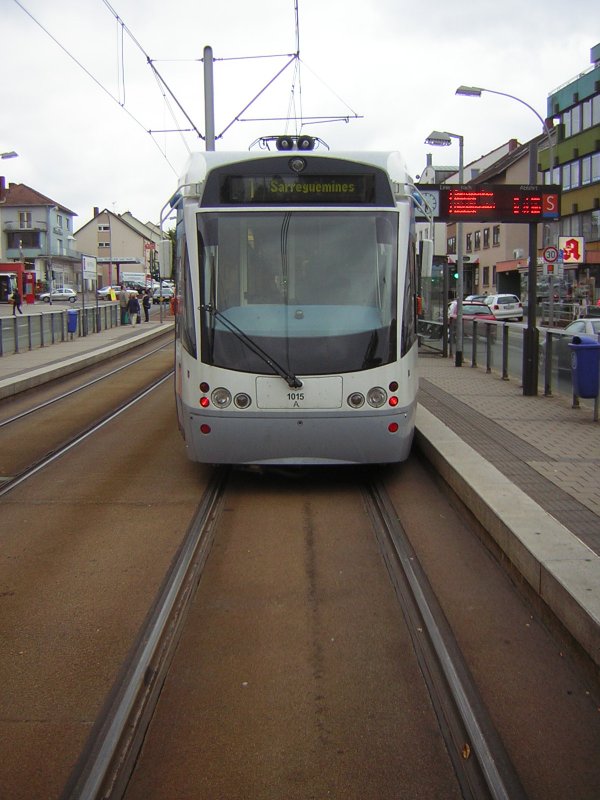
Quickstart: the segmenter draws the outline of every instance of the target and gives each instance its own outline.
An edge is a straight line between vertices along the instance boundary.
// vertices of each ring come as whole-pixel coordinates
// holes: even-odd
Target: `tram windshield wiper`
[[[250,337],[241,329],[214,306],[210,304],[202,304],[200,309],[205,311],[218,320],[240,341],[249,349],[275,371],[277,375],[284,379],[291,388],[300,388],[303,386],[302,382],[297,376],[292,373],[287,371],[265,351]]]

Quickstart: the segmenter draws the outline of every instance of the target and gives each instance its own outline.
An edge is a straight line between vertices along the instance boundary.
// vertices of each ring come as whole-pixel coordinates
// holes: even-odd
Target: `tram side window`
[[[179,275],[177,284],[180,288],[180,305],[178,311],[178,319],[179,329],[182,345],[190,355],[197,358],[197,349],[194,310],[190,269],[190,263],[186,239],[183,237],[178,240],[179,249],[177,263]]]
[[[416,291],[416,283],[415,254],[413,244],[409,245],[407,258],[403,305],[402,329],[401,344],[401,356],[405,355],[413,345],[416,339],[415,293]]]

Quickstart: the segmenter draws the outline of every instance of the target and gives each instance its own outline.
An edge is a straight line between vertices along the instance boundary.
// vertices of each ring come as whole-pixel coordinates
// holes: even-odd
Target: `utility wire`
[[[52,39],[57,46],[88,75],[88,77],[124,111],[147,135],[149,132],[145,127],[96,77],[70,52],[57,40],[55,36],[48,31],[31,13],[19,0],[13,0],[47,36]],[[177,171],[166,155],[161,149],[157,141],[151,136],[152,140],[175,174],[178,175]]]
[[[123,30],[125,31],[132,41],[144,56],[147,63],[161,82],[189,123],[200,138],[205,139],[195,124],[185,110],[162,76],[158,71],[152,59],[139,42],[115,10],[107,0],[102,0],[105,6],[121,25]]]

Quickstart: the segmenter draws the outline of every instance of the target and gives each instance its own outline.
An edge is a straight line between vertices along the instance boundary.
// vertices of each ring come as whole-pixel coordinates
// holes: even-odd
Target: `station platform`
[[[520,577],[588,657],[596,678],[600,681],[600,422],[594,422],[592,406],[571,407],[571,398],[562,395],[525,397],[517,380],[506,381],[482,368],[456,367],[452,359],[424,353],[419,357],[420,387],[415,440],[418,447],[490,535]],[[0,358],[0,400],[109,357],[174,328],[173,318],[167,315],[161,323],[156,317],[140,325],[119,327],[38,349]]]

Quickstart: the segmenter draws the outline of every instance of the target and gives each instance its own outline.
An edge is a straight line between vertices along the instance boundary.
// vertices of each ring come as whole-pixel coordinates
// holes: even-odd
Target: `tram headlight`
[[[363,406],[365,401],[364,395],[359,392],[354,392],[348,396],[347,401],[348,405],[354,408],[359,408]]]
[[[387,394],[385,390],[381,387],[373,387],[368,391],[367,396],[367,401],[369,405],[375,408],[379,408],[385,404],[387,398]]]
[[[252,401],[249,395],[244,393],[237,393],[234,398],[234,403],[237,408],[241,409],[245,409],[250,406]]]
[[[292,150],[294,147],[294,141],[293,137],[289,136],[281,136],[276,139],[276,149],[281,151]]]
[[[308,150],[313,150],[315,146],[315,140],[313,137],[306,135],[298,136],[296,145],[299,150],[307,151]]]
[[[219,387],[214,390],[211,395],[211,398],[214,406],[221,409],[227,408],[231,404],[232,398],[231,394],[227,388]]]

